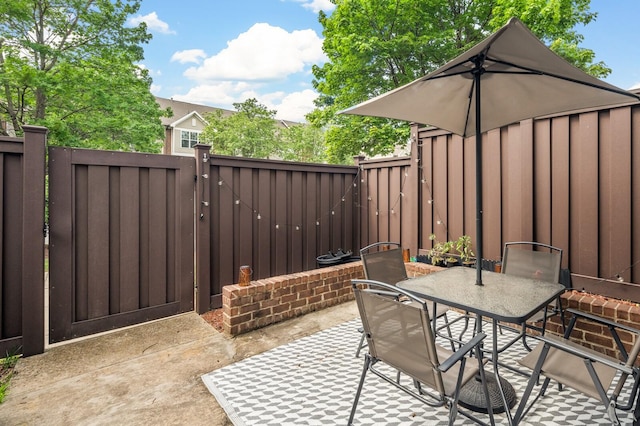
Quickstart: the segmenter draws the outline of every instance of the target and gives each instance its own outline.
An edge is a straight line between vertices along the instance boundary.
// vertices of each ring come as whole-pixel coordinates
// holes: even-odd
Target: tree
[[[573,29],[579,24],[587,24],[596,17],[589,9],[589,0],[332,0],[337,6],[330,16],[321,12],[319,19],[323,27],[324,41],[323,48],[329,60],[321,66],[313,67],[314,86],[319,93],[314,111],[306,117],[314,125],[327,128],[327,151],[330,162],[349,162],[353,156],[362,153],[369,155],[389,153],[398,145],[407,143],[409,135],[409,126],[404,122],[379,118],[337,115],[339,111],[408,83],[434,70],[480,41],[507,22],[510,17],[517,16],[540,38],[559,54],[577,66],[597,77],[604,77],[611,71],[602,63],[593,64],[594,53],[590,50],[578,47],[583,38]]]
[[[292,161],[309,162],[319,163],[324,162],[325,158],[324,132],[320,129],[312,125],[296,124],[287,127],[279,132],[279,145],[278,154],[283,160]]]
[[[20,134],[23,124],[38,124],[49,128],[49,143],[58,145],[160,152],[163,133],[160,117],[169,113],[160,110],[149,90],[151,82],[147,71],[134,64],[143,59],[142,45],[150,39],[145,23],[135,27],[125,27],[126,19],[140,8],[140,0],[13,0],[0,3],[0,119],[10,124],[3,130],[4,134]]]
[[[276,110],[268,110],[266,106],[259,104],[255,98],[250,98],[241,103],[234,103],[233,105],[237,113],[224,117],[220,109],[204,116],[208,123],[201,135],[201,140],[210,142],[213,147],[213,152],[218,154],[258,158],[268,158],[276,152],[278,128],[275,119]]]

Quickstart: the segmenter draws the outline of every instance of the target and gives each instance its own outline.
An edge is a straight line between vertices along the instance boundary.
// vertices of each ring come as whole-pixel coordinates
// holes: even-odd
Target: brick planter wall
[[[248,286],[228,285],[223,287],[223,325],[225,332],[235,335],[256,329],[348,301],[354,299],[351,287],[351,280],[364,278],[362,263],[358,261],[314,270],[253,281]],[[426,274],[437,268],[421,263],[407,263],[407,272],[410,277]]]
[[[293,274],[252,281],[248,286],[228,285],[223,287],[223,326],[226,333],[236,335],[352,300],[351,280],[364,278],[361,261],[344,264]],[[562,297],[563,306],[605,317],[640,329],[640,305],[577,291],[568,291]],[[614,342],[605,328],[578,323],[574,331],[573,337],[584,345],[612,356],[617,356]],[[408,277],[413,277],[437,271],[441,268],[417,262],[406,264]],[[562,327],[558,317],[552,317],[546,327],[549,332],[562,334]],[[629,349],[634,342],[630,333],[622,332],[620,337]]]

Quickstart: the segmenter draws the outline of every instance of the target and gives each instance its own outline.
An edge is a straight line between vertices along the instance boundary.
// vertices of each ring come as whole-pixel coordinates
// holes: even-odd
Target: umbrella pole
[[[476,68],[473,73],[474,77],[475,93],[475,103],[476,117],[475,121],[476,141],[476,232],[476,238],[477,242],[476,253],[476,270],[477,276],[476,281],[476,285],[482,286],[482,255],[483,237],[482,228],[483,230],[482,191],[482,150],[481,119],[480,85],[481,75],[484,71],[480,62],[476,62]]]

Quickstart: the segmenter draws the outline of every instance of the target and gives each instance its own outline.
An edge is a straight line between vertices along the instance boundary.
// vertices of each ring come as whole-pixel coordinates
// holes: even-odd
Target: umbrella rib
[[[568,77],[546,72],[519,65],[509,62],[493,58],[487,58],[487,60],[519,69],[524,70],[519,72],[484,70],[488,73],[501,74],[534,74],[546,76],[587,86],[631,97],[640,100],[640,96],[636,95],[625,90],[621,90],[616,88],[611,88],[580,80],[575,79]]]

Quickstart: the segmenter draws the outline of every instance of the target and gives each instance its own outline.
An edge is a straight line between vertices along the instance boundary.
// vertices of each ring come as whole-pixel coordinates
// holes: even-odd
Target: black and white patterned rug
[[[359,338],[360,320],[353,320],[273,349],[203,375],[202,380],[236,426],[251,425],[343,425],[347,423],[363,365],[363,358],[354,357]],[[445,407],[433,408],[425,405],[372,374],[368,373],[353,424],[360,425],[446,425],[448,411]],[[603,408],[598,402],[565,388],[561,392],[552,382],[547,391],[521,423],[525,425],[579,425],[610,424]],[[512,384],[518,396],[523,394],[527,378],[503,368],[500,374]],[[515,361],[526,354],[524,347],[518,342],[500,356],[501,361],[516,365]],[[621,424],[631,424],[630,413],[619,412]],[[496,424],[508,424],[505,414],[495,414]],[[455,424],[466,425],[475,424],[459,414]],[[498,340],[508,339],[510,333],[505,332]],[[449,313],[451,320],[457,314]],[[489,417],[479,414],[483,420]]]

